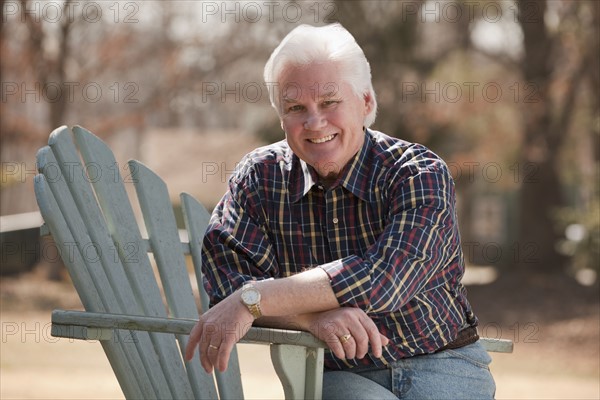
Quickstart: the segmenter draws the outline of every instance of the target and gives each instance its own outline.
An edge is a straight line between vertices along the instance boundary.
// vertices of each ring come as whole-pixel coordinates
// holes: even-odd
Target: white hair
[[[369,95],[374,103],[371,110],[365,117],[364,126],[369,127],[375,120],[377,109],[377,104],[372,84],[370,66],[362,50],[350,33],[338,23],[319,27],[315,27],[303,24],[295,28],[284,38],[271,55],[264,68],[264,77],[272,106],[279,112],[277,91],[279,78],[286,68],[293,66],[304,66],[315,63],[336,62],[340,68],[341,74],[340,79],[350,84],[355,94],[362,99],[365,95]]]

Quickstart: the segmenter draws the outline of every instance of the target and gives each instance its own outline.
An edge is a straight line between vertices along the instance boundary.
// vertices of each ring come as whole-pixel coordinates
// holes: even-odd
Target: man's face
[[[281,123],[289,145],[296,155],[314,168],[322,178],[335,178],[360,149],[364,141],[363,121],[373,105],[372,99],[368,96],[361,98],[356,95],[348,83],[341,81],[338,66],[334,63],[324,63],[298,67],[289,67],[281,74],[279,85],[281,91],[280,106]]]

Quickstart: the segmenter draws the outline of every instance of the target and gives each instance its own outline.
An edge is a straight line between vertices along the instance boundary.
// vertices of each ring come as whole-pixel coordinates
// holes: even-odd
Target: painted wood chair
[[[183,362],[181,355],[198,314],[198,307],[192,291],[191,279],[197,279],[202,311],[206,310],[208,300],[202,284],[200,245],[209,217],[204,207],[189,194],[180,195],[188,239],[181,241],[166,185],[158,176],[140,162],[132,160],[128,164],[147,232],[147,240],[142,235],[115,159],[110,147],[82,127],[61,127],[51,133],[48,145],[38,152],[37,161],[40,174],[35,177],[35,195],[45,223],[42,232],[53,236],[86,311],[54,310],[52,317],[52,335],[60,337],[100,341],[126,398],[152,398],[243,399],[243,394],[236,349],[232,354],[227,371],[213,376],[205,373],[196,357],[190,362]],[[324,344],[307,332],[252,327],[240,343],[260,343],[269,345],[274,368],[281,381],[286,399],[321,398]],[[493,339],[481,339],[488,351],[512,352],[512,342]],[[193,261],[195,278],[190,277],[185,258],[189,254]],[[149,256],[150,252],[154,258],[158,275],[154,270]]]
[[[157,175],[138,161],[129,161],[130,180],[134,183],[149,239],[142,237],[114,155],[105,143],[84,128],[60,127],[50,134],[49,144],[38,152],[37,161],[40,174],[35,177],[35,194],[46,228],[53,237],[86,311],[54,311],[52,317],[52,335],[59,337],[99,340],[102,345],[126,398],[152,398],[243,399],[237,352],[233,352],[226,373],[216,373],[216,379],[205,373],[196,357],[190,362],[183,362],[182,353],[198,313],[185,257],[191,254],[201,299],[201,307],[205,310],[208,304],[207,296],[203,289],[200,265],[200,245],[209,217],[204,207],[187,193],[180,196],[189,240],[181,241],[166,185]],[[269,344],[275,370],[281,380],[286,398],[321,398],[324,343],[305,332],[258,328],[253,327],[241,341]],[[157,277],[147,253],[152,253],[158,272]]]

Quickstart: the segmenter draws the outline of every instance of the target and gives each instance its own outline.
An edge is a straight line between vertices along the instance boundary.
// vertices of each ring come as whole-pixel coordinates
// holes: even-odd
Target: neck
[[[319,176],[319,183],[323,185],[325,188],[329,188],[335,183],[338,178],[337,174],[333,172],[329,172],[326,176]]]

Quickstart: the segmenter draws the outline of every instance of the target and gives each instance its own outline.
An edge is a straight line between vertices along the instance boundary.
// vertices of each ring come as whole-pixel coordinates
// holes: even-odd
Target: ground
[[[598,286],[585,287],[561,275],[535,274],[520,274],[510,271],[502,273],[493,283],[468,286],[469,297],[480,320],[480,333],[488,337],[499,337],[514,340],[516,350],[511,354],[493,354],[492,370],[497,383],[497,398],[600,399],[600,303]],[[77,399],[122,398],[121,392],[99,344],[52,338],[50,334],[50,311],[55,308],[81,308],[80,303],[69,281],[49,281],[43,268],[38,268],[33,272],[16,277],[3,277],[0,281],[0,316],[2,327],[2,340],[0,344],[0,399]],[[280,398],[282,393],[269,362],[268,350],[265,346],[245,345],[239,347],[246,397],[255,399]]]

